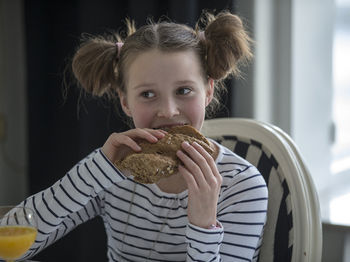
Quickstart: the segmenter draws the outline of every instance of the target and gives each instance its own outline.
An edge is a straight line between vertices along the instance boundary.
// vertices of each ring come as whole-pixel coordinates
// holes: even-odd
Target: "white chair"
[[[322,229],[318,198],[312,179],[296,145],[290,137],[279,128],[270,124],[250,119],[236,118],[220,118],[205,121],[202,131],[204,135],[213,139],[224,145],[257,167],[265,179],[269,192],[269,200],[267,217],[262,244],[258,261],[309,262],[316,262],[321,261],[322,251]]]

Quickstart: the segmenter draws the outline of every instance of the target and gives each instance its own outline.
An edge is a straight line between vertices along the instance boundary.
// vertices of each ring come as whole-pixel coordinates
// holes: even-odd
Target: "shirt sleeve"
[[[219,171],[223,177],[223,182],[218,202],[218,207],[217,220],[221,227],[214,229],[205,229],[189,224],[186,229],[187,253],[187,261],[256,261],[258,256],[260,246],[264,227],[266,219],[268,195],[265,181],[257,169],[247,162],[234,161],[226,161],[220,164]]]
[[[220,261],[220,257],[219,252],[220,248],[223,238],[223,227],[219,222],[220,227],[213,229],[206,229],[190,224],[189,223],[186,229],[187,254],[186,261]]]
[[[23,258],[28,258],[33,256],[66,234],[77,226],[100,214],[101,212],[100,203],[103,198],[104,189],[108,188],[113,184],[126,179],[126,178],[108,159],[99,148],[74,166],[65,176],[50,187],[28,198],[19,205],[32,208],[36,214],[38,229],[38,233],[35,242]]]
[[[220,254],[222,261],[256,261],[258,257],[261,241],[266,220],[268,197],[267,187],[264,179],[257,169],[251,165],[241,166],[232,171],[230,177],[231,182],[222,192],[219,199],[217,219],[223,224],[224,230],[224,237],[220,249]]]

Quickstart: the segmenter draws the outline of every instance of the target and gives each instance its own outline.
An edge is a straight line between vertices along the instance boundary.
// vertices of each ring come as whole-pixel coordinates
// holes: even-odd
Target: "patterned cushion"
[[[212,137],[212,139],[232,150],[235,153],[248,161],[252,164],[256,166],[264,178],[267,184],[269,193],[269,198],[267,220],[264,230],[264,234],[261,247],[258,261],[262,262],[267,261],[281,261],[286,262],[291,261],[294,240],[293,233],[293,223],[289,188],[284,176],[284,174],[275,158],[267,148],[257,141],[235,136],[222,136],[218,137]]]

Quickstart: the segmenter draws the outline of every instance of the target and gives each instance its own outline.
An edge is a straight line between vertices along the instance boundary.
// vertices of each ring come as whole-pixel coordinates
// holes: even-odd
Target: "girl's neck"
[[[177,194],[178,194],[186,190],[188,188],[187,187],[186,183],[183,177],[178,173],[166,178],[159,180],[156,184],[160,190],[166,193]]]

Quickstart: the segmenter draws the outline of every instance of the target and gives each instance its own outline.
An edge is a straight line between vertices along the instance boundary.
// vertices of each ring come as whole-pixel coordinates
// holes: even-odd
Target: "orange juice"
[[[24,254],[31,246],[34,242],[36,238],[37,233],[37,229],[32,227],[22,226],[0,226],[0,258],[7,260],[13,260],[18,258]]]

